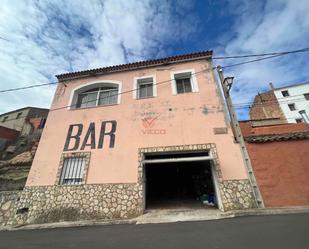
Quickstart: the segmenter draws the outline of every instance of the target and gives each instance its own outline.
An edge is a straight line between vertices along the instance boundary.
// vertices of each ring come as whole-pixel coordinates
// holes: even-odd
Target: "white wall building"
[[[296,123],[306,121],[309,123],[309,82],[305,82],[307,83],[302,83],[294,85],[277,88],[274,89],[274,93],[284,114],[286,118],[288,123]],[[304,110],[306,113],[302,116],[298,111]],[[302,120],[304,116],[306,120]]]

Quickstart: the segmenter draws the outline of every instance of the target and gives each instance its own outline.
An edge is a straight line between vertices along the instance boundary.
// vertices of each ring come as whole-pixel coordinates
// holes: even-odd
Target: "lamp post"
[[[258,207],[264,207],[264,203],[255,178],[248,152],[246,148],[244,139],[243,138],[237,117],[236,113],[233,106],[232,101],[230,94],[230,90],[233,83],[234,77],[224,77],[223,70],[220,64],[217,68],[218,74],[225,100],[230,119],[231,123],[231,127],[234,135],[235,142],[239,143],[241,151],[244,161],[248,176],[248,179],[252,187],[253,193],[257,206]]]
[[[226,89],[228,95],[229,93],[233,83],[234,77],[227,77],[225,78],[224,79],[223,84],[227,85],[226,86]]]

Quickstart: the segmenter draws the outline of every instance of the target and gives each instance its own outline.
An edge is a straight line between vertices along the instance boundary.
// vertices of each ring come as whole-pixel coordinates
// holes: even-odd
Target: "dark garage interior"
[[[157,163],[145,164],[146,182],[146,209],[173,208],[212,208],[216,207],[215,189],[214,187],[211,170],[210,161],[197,161],[193,162],[179,162]]]

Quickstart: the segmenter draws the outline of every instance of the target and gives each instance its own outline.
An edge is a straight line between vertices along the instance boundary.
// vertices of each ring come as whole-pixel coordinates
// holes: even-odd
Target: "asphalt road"
[[[90,249],[95,248],[106,249],[111,248],[146,249],[163,248],[192,249],[197,248],[210,249],[214,248],[239,249],[263,249],[270,248],[309,249],[309,214],[295,214],[293,215],[261,216],[196,222],[184,222],[164,224],[130,225],[116,225],[85,227],[71,228],[43,229],[45,230],[4,231],[0,232],[0,248],[28,249],[42,248],[77,248]]]

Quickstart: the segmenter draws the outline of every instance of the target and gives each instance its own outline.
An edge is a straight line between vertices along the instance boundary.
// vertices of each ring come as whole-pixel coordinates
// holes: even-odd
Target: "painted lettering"
[[[64,151],[73,151],[80,150],[84,150],[90,147],[90,149],[96,149],[96,145],[98,149],[102,149],[104,145],[104,139],[109,135],[109,148],[114,148],[115,144],[115,138],[116,138],[115,134],[117,126],[117,122],[114,120],[109,121],[104,121],[101,123],[99,139],[97,145],[96,140],[95,123],[93,122],[90,123],[81,145],[80,147],[82,131],[83,133],[83,124],[74,124],[70,125],[68,131],[64,147]],[[107,128],[107,124],[110,124],[110,129]],[[76,134],[72,133],[77,129]],[[71,148],[69,148],[70,146],[71,144]]]
[[[85,136],[84,140],[80,149],[80,150],[84,150],[86,146],[90,146],[92,150],[93,149],[97,148],[96,147],[95,140],[95,123],[93,122],[91,122],[89,126],[88,130]],[[87,143],[89,139],[90,136],[90,143]]]
[[[113,148],[115,143],[115,133],[117,125],[117,122],[114,120],[110,121],[103,121],[101,125],[101,129],[100,134],[98,148],[103,148],[104,139],[105,135],[111,136],[110,137],[110,139],[109,148]],[[108,132],[106,132],[106,124],[107,124],[110,123],[111,125],[111,130]]]
[[[64,149],[64,151],[73,151],[78,149],[79,148],[80,138],[81,133],[82,135],[83,125],[81,124],[74,124],[69,126],[68,134],[67,135],[65,144]],[[69,147],[71,139],[74,139],[74,146],[70,149]],[[72,135],[72,134],[74,127],[77,127],[77,133],[74,135]]]

